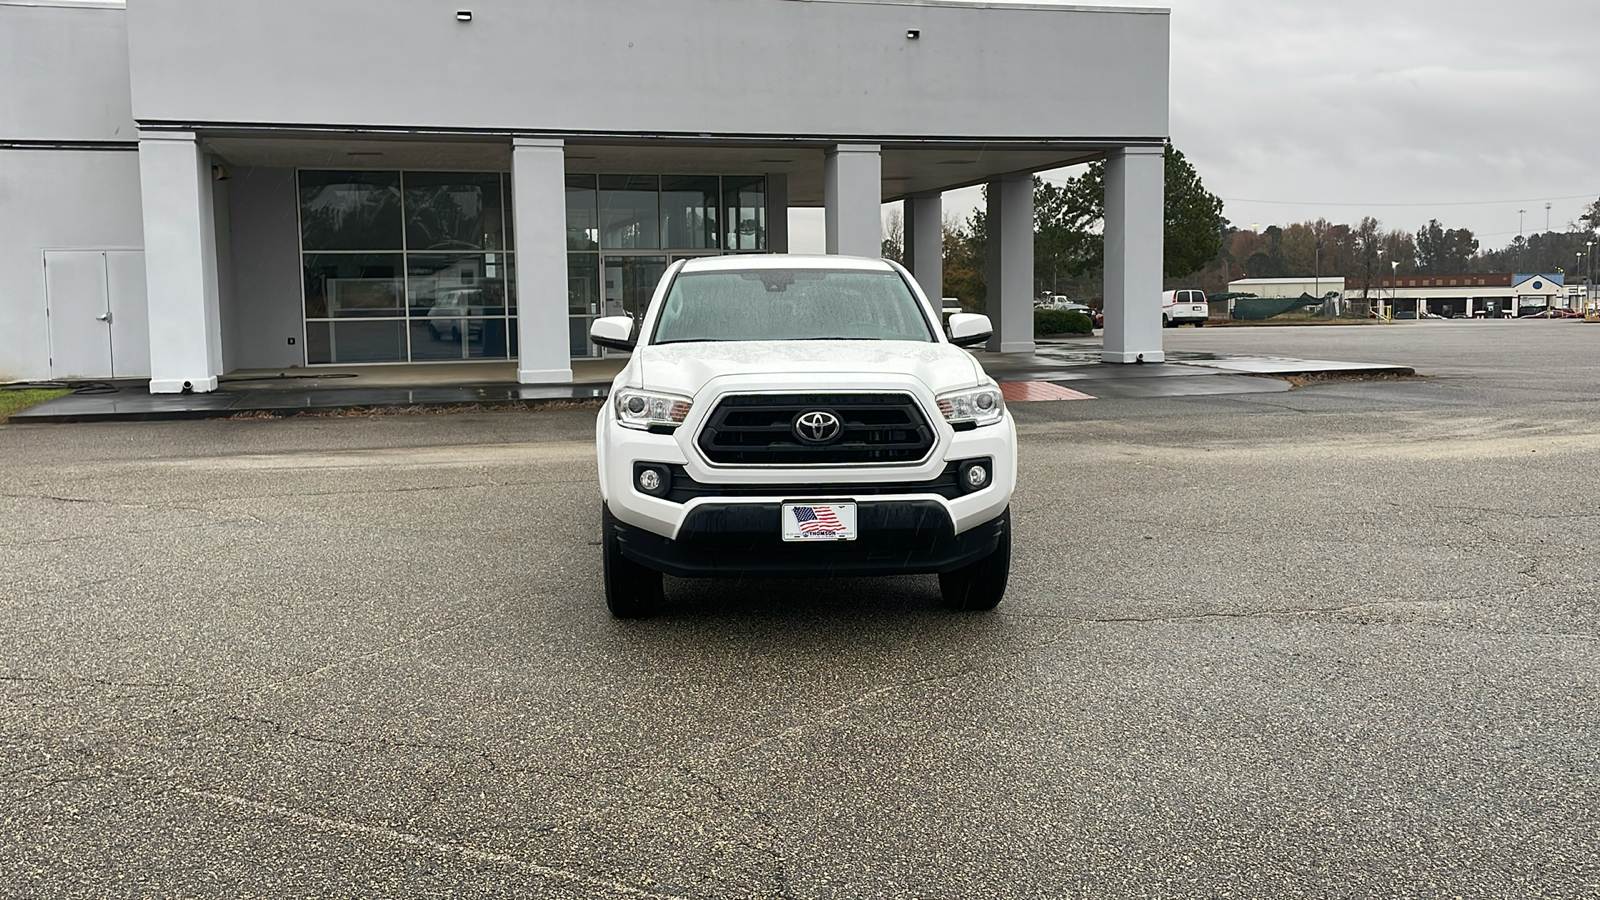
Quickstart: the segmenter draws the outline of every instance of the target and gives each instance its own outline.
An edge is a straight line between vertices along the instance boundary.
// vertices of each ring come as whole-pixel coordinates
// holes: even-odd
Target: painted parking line
[[[1005,402],[1015,402],[1095,399],[1092,395],[1046,382],[1031,381],[1021,382],[1001,382],[999,385]]]

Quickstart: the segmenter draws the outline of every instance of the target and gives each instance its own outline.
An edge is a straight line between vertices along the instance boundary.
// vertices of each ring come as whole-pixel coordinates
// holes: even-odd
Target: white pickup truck
[[[663,597],[663,573],[681,577],[809,576],[939,574],[942,599],[956,609],[992,609],[1005,594],[1010,562],[1010,501],[1016,475],[1016,429],[997,385],[963,347],[986,340],[992,329],[986,316],[954,313],[943,328],[937,311],[904,268],[881,259],[736,255],[675,262],[663,276],[643,317],[598,318],[590,330],[596,345],[632,352],[597,420],[606,600],[612,615],[629,618],[651,615]]]

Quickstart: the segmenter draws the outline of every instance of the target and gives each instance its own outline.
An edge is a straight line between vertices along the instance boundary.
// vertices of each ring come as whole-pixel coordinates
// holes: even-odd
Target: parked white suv
[[[1197,327],[1203,327],[1209,317],[1209,305],[1204,291],[1193,289],[1178,290],[1166,291],[1163,296],[1162,314],[1164,327],[1175,327],[1187,323],[1192,323]]]
[[[607,606],[618,618],[648,616],[662,598],[662,573],[683,577],[820,576],[938,573],[945,603],[959,609],[992,609],[1006,590],[1010,556],[1009,502],[1016,474],[1016,430],[997,385],[963,347],[986,340],[992,328],[984,315],[951,314],[946,335],[937,312],[903,267],[880,259],[738,255],[679,261],[666,270],[642,319],[611,317],[595,320],[590,335],[597,345],[633,351],[597,420],[597,451],[603,510],[603,558]]]

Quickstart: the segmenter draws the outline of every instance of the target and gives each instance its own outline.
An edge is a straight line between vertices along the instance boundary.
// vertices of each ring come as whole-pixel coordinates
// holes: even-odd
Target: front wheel
[[[1205,321],[1198,321],[1194,324],[1196,328],[1203,328],[1205,324]]]
[[[1002,599],[1007,586],[1011,552],[1010,508],[1001,515],[1000,535],[995,549],[987,556],[962,568],[939,575],[942,598],[946,606],[952,609],[966,611],[984,611],[994,609]]]
[[[602,545],[604,586],[607,606],[613,616],[620,619],[636,619],[651,616],[663,598],[663,574],[626,558],[622,553],[617,522],[607,507],[603,506],[602,519]]]

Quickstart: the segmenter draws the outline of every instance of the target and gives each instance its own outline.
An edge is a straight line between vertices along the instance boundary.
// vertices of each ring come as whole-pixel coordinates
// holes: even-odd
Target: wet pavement
[[[247,372],[224,377],[217,391],[203,394],[150,394],[144,381],[94,382],[90,388],[38,405],[10,417],[16,424],[228,418],[238,416],[285,416],[393,408],[533,406],[562,401],[587,401],[607,396],[612,375],[624,364],[621,359],[588,361],[578,373],[579,383],[555,385],[521,385],[508,380],[480,381],[487,375],[504,377],[511,369],[462,368],[470,383],[450,383],[451,367],[409,366],[329,371]],[[1047,388],[1008,388],[1008,400],[1121,399],[1271,393],[1290,390],[1286,376],[1329,374],[1413,374],[1403,365],[1221,354],[1201,351],[1168,351],[1166,363],[1127,365],[1101,363],[1099,338],[1041,342],[1035,353],[974,353],[990,374],[1004,385],[1037,384]]]
[[[1597,897],[1600,878],[1600,329],[1555,322],[1342,329],[1209,329],[1168,335],[1169,348],[1317,359],[1404,358],[1425,378],[1317,381],[1282,393],[1018,404],[1019,470],[1010,589],[992,613],[943,611],[936,577],[729,581],[670,579],[660,617],[615,623],[605,611],[592,412],[132,423],[89,428],[0,427],[0,748],[0,897],[945,898]],[[1223,373],[1061,381],[1076,388],[1283,381]]]

